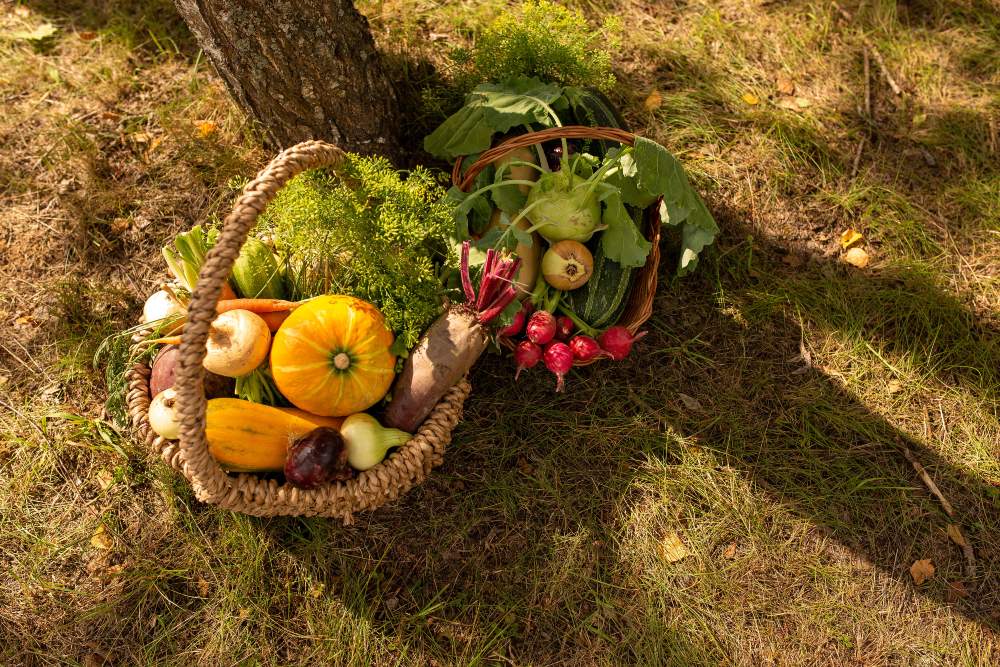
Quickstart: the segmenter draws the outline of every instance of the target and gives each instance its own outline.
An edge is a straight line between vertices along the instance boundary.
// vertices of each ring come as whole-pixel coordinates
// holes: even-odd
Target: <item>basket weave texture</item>
[[[333,516],[351,524],[355,512],[374,509],[396,498],[425,480],[433,468],[441,463],[452,432],[461,418],[463,404],[472,387],[465,378],[445,395],[411,439],[380,464],[345,482],[332,483],[316,489],[305,490],[252,474],[231,475],[222,470],[209,453],[205,435],[204,359],[209,326],[214,319],[221,289],[255,221],[283,185],[300,172],[321,166],[336,168],[345,157],[338,147],[319,141],[307,141],[283,151],[249,183],[224,224],[215,246],[209,251],[190,302],[180,348],[175,385],[180,423],[180,441],[167,441],[151,430],[148,422],[150,365],[143,363],[135,364],[128,375],[127,407],[135,434],[169,465],[182,473],[190,481],[197,500],[254,516]],[[132,339],[138,345],[151,332],[141,332]]]
[[[453,184],[463,191],[468,192],[481,171],[491,164],[510,155],[518,150],[551,140],[566,139],[581,139],[613,141],[628,146],[633,146],[637,135],[617,128],[578,126],[563,126],[520,135],[508,139],[486,151],[463,173],[461,157],[456,161],[452,173]],[[659,244],[661,224],[658,201],[645,210],[645,237],[652,245],[645,265],[636,272],[625,307],[617,324],[625,327],[634,335],[651,316],[657,285],[660,256]],[[499,342],[510,350],[516,349],[516,342],[503,336]],[[588,361],[575,361],[573,366],[584,366],[595,363],[601,359],[592,359]]]

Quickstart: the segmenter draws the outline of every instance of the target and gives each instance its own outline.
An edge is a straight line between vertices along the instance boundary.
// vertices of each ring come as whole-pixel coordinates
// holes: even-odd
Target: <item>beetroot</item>
[[[569,342],[569,346],[575,360],[580,361],[589,361],[598,357],[604,353],[599,344],[596,340],[589,336],[581,334],[573,337]]]
[[[613,326],[605,331],[600,337],[600,344],[604,351],[614,360],[622,360],[628,356],[634,342],[644,337],[647,332],[640,332],[633,336],[626,327],[620,326]]]
[[[542,310],[535,312],[528,321],[526,329],[527,338],[532,342],[538,345],[544,345],[550,342],[555,337],[556,331],[556,321],[552,313]]]
[[[571,318],[565,315],[564,315],[557,318],[556,325],[556,338],[563,341],[568,341],[574,329],[574,324]]]
[[[537,365],[542,358],[542,349],[537,345],[529,341],[521,341],[518,345],[514,353],[514,357],[517,364],[517,370],[515,376],[515,380],[517,380],[521,371],[525,369],[530,369]]]
[[[557,376],[557,392],[562,392],[564,388],[564,375],[569,372],[573,365],[574,358],[570,347],[565,343],[556,341],[550,344],[546,347],[543,357],[546,367]]]

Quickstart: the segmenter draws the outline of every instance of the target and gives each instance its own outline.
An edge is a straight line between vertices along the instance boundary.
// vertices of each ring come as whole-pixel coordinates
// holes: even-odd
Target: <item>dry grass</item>
[[[166,0],[101,2],[4,4],[0,35],[52,21],[60,32],[39,45],[0,38],[0,316],[10,332],[0,344],[0,662],[15,664],[464,664],[987,665],[1000,661],[1000,419],[1000,287],[999,18],[986,0],[840,3],[854,15],[848,23],[829,2],[594,0],[578,3],[587,13],[618,12],[629,27],[614,97],[635,129],[665,143],[685,161],[724,230],[717,247],[691,280],[664,280],[641,352],[629,362],[574,373],[569,395],[556,397],[542,372],[521,380],[518,401],[510,398],[510,360],[485,359],[473,379],[476,390],[443,469],[402,501],[363,517],[350,529],[319,520],[251,519],[201,506],[181,481],[98,418],[104,389],[89,360],[104,334],[128,326],[161,272],[157,250],[174,232],[224,212],[241,183],[266,159],[258,137],[226,99]],[[360,2],[407,93],[411,148],[448,102],[446,54],[496,14],[495,2]],[[860,231],[874,263],[862,272],[841,265],[838,237],[848,227]],[[871,112],[865,111],[864,36],[905,92],[896,97],[871,60]],[[925,467],[957,510],[949,519],[904,457],[904,447]],[[975,576],[945,530],[959,524],[978,556]],[[907,568],[932,558],[937,574],[917,587]],[[778,75],[795,83],[796,109],[783,108]],[[666,544],[676,533],[689,555],[673,562]],[[643,104],[653,89],[663,101],[656,109]]]

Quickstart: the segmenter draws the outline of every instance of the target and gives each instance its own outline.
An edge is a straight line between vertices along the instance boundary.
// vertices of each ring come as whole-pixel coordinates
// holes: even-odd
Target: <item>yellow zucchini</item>
[[[206,416],[206,437],[210,453],[225,470],[236,472],[276,472],[283,471],[288,444],[320,426],[340,427],[344,419],[318,416],[293,408],[278,408],[233,398],[219,398],[207,401]]]

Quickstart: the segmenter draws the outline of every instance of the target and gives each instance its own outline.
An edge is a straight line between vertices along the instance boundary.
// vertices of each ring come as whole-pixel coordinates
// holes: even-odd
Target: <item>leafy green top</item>
[[[492,81],[502,82],[521,77],[536,77],[559,84],[594,88],[606,93],[616,82],[611,70],[612,54],[620,47],[621,20],[615,17],[606,19],[599,30],[595,30],[578,11],[573,11],[549,0],[531,0],[522,4],[518,11],[503,12],[478,38],[470,54],[462,51],[456,54],[456,60],[468,62],[471,67],[470,84]]]
[[[418,166],[404,178],[385,158],[350,155],[336,174],[326,170],[314,170],[300,175],[287,184],[261,216],[257,232],[271,235],[277,252],[285,260],[287,289],[292,298],[306,298],[325,293],[351,294],[376,304],[397,336],[396,353],[404,353],[415,345],[420,335],[442,310],[443,291],[439,267],[456,267],[457,259],[448,239],[453,228],[451,207],[444,200],[445,191],[429,171]]]

